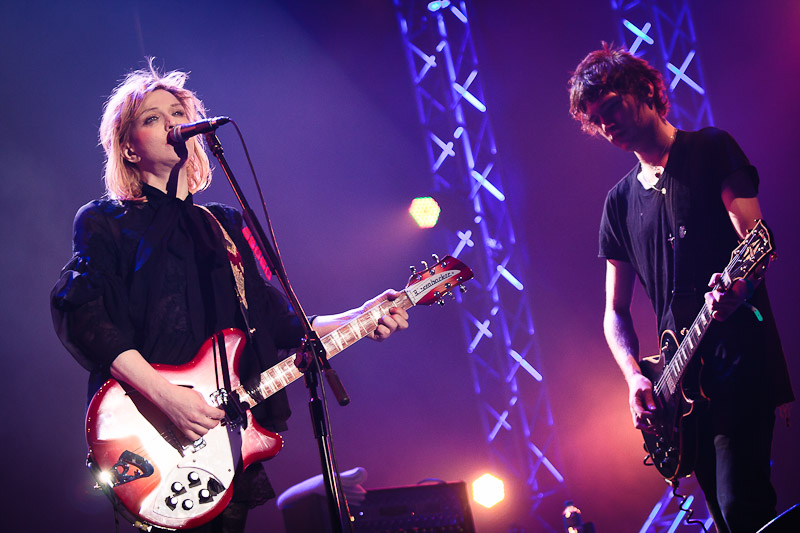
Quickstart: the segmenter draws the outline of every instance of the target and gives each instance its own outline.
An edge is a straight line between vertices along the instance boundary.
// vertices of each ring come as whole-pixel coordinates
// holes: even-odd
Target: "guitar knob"
[[[174,494],[181,494],[185,492],[185,489],[181,483],[176,481],[171,486],[171,488]]]
[[[170,496],[165,499],[165,502],[167,506],[170,510],[174,510],[177,506],[177,500],[174,496]]]
[[[199,499],[200,503],[207,503],[211,501],[212,497],[211,492],[207,489],[203,489],[199,491]]]
[[[200,477],[198,473],[194,471],[191,471],[188,475],[187,477],[189,482],[189,487],[193,487],[200,484]]]
[[[187,511],[192,509],[194,506],[194,502],[190,499],[184,499],[182,503],[182,508]]]

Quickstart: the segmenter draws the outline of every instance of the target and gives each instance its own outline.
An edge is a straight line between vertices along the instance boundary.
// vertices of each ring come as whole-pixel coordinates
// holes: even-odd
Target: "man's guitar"
[[[712,321],[710,310],[705,304],[689,329],[682,331],[683,337],[680,343],[674,331],[666,330],[661,336],[660,355],[641,359],[642,373],[652,381],[654,397],[659,413],[653,425],[654,433],[643,431],[645,446],[648,455],[646,462],[651,460],[663,477],[672,482],[691,473],[694,467],[696,448],[695,434],[696,422],[692,415],[695,400],[702,395],[697,372],[685,372]],[[727,291],[736,279],[760,279],[774,256],[774,248],[771,233],[760,219],[756,225],[733,252],[731,261],[723,272],[717,288]]]
[[[253,463],[274,457],[282,447],[281,436],[259,427],[249,409],[302,376],[295,363],[297,357],[291,356],[261,374],[257,383],[242,384],[238,374],[239,360],[246,342],[244,333],[236,329],[226,329],[207,340],[193,360],[182,366],[152,365],[171,382],[193,388],[208,398],[209,402],[227,411],[225,420],[196,442],[189,442],[163,413],[136,391],[112,379],[106,382],[92,399],[87,412],[86,434],[89,451],[89,465],[101,488],[123,514],[141,527],[152,525],[170,529],[182,529],[196,527],[209,521],[222,511],[231,499],[231,483],[235,472]],[[376,329],[379,320],[392,306],[407,309],[418,304],[431,305],[473,277],[472,271],[460,261],[448,256],[420,272],[412,275],[404,291],[393,301],[382,301],[321,339],[329,359]]]

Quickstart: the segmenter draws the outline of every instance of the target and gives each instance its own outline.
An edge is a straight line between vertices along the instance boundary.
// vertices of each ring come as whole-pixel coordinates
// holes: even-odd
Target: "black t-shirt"
[[[101,200],[91,202],[79,210],[74,223],[73,258],[65,267],[51,295],[54,322],[59,337],[78,362],[91,372],[88,392],[90,397],[110,375],[109,368],[116,356],[129,349],[138,349],[148,362],[179,365],[190,361],[207,338],[223,328],[247,329],[238,301],[230,264],[224,245],[207,214],[194,204],[191,195],[182,201],[144,184],[145,202]],[[245,292],[249,305],[248,320],[255,332],[240,361],[239,374],[244,382],[280,361],[285,351],[299,346],[302,331],[281,293],[262,279],[250,248],[242,234],[242,218],[236,210],[217,204],[208,204],[209,208],[234,242],[243,261]],[[290,413],[285,393],[279,393],[253,409],[254,415],[268,429],[283,430]]]
[[[722,182],[738,173],[750,180],[757,190],[759,182],[758,174],[733,138],[723,130],[707,128],[696,132],[677,132],[664,173],[653,189],[645,189],[636,177],[641,168],[639,163],[607,194],[600,229],[599,254],[601,258],[631,263],[653,306],[659,330],[678,330],[689,325],[703,305],[703,294],[709,290],[707,284],[712,274],[723,270],[730,260],[730,255],[739,241],[721,197]],[[793,399],[784,357],[763,283],[750,300],[764,316],[761,323],[747,306],[743,306],[725,322],[712,324],[700,350],[706,365],[705,377],[713,387],[719,385],[763,391],[768,388],[777,405]],[[692,289],[687,297],[694,314],[678,313],[677,321],[672,310],[676,245],[680,248],[687,270],[682,286]],[[761,363],[760,354],[767,355],[767,365]]]

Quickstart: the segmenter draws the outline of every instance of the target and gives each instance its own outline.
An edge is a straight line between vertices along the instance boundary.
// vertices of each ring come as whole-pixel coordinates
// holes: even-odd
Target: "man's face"
[[[634,151],[642,140],[647,137],[647,129],[650,123],[647,111],[655,111],[641,103],[633,94],[620,94],[613,92],[609,92],[595,101],[587,104],[586,113],[596,133],[623,150]]]

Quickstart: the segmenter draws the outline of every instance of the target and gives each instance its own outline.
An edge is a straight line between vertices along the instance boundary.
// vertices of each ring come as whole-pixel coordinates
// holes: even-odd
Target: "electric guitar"
[[[655,465],[660,474],[670,483],[674,483],[678,478],[688,476],[693,471],[696,455],[696,421],[693,415],[695,401],[703,399],[699,378],[699,371],[686,372],[712,321],[711,312],[705,304],[690,327],[682,331],[682,341],[673,331],[667,330],[661,334],[660,355],[644,358],[640,362],[642,373],[652,381],[654,398],[658,411],[653,425],[654,433],[642,431],[647,456],[644,463]],[[758,220],[756,225],[733,252],[731,260],[725,269],[716,288],[727,291],[736,279],[760,279],[775,255],[771,233],[762,220]],[[696,360],[693,366],[701,365],[702,361]]]
[[[211,520],[225,508],[232,496],[231,485],[235,472],[253,463],[274,457],[282,448],[282,437],[258,426],[250,409],[303,375],[295,364],[303,355],[293,355],[262,373],[256,383],[241,384],[238,373],[239,361],[246,342],[244,333],[236,329],[225,329],[206,341],[192,361],[181,366],[153,365],[159,373],[172,383],[193,388],[203,394],[210,403],[227,411],[225,420],[195,442],[189,441],[159,409],[126,384],[110,379],[94,396],[88,408],[85,427],[89,454],[88,464],[99,485],[122,515],[138,527],[146,529],[153,525],[169,529],[185,529],[199,526]],[[392,307],[408,309],[417,304],[444,303],[443,297],[473,277],[472,271],[459,260],[448,256],[439,261],[435,256],[436,264],[417,272],[412,267],[412,275],[405,288],[395,300],[379,302],[354,319],[322,338],[321,342],[330,358],[376,329],[379,320]]]

